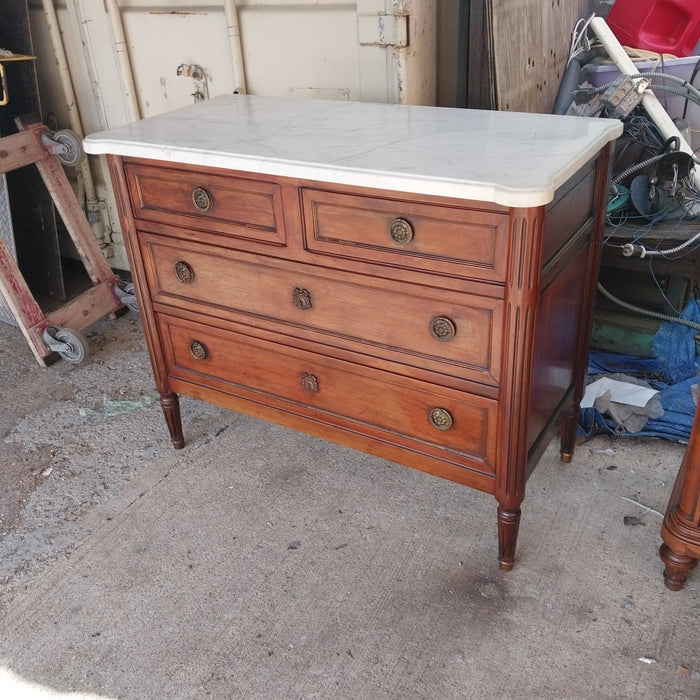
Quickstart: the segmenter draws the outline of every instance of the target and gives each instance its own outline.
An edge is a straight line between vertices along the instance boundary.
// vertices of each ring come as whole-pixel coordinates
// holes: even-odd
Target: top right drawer
[[[507,260],[508,211],[488,211],[304,188],[301,192],[304,218],[305,248],[312,252],[445,275],[504,283]]]

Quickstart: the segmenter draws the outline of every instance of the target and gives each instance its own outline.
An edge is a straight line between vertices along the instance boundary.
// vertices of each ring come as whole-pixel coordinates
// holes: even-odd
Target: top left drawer
[[[229,175],[225,173],[200,172],[168,166],[155,166],[126,162],[125,167],[133,214],[137,220],[170,225],[192,230],[199,230],[279,245],[286,245],[280,186],[275,183]]]

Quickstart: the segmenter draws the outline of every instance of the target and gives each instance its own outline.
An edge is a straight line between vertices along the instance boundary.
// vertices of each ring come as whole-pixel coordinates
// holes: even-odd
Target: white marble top
[[[86,153],[130,156],[344,184],[492,202],[507,206],[539,206],[552,200],[555,189],[622,131],[622,123],[611,119],[386,104],[232,95],[217,98],[85,137],[84,146]]]

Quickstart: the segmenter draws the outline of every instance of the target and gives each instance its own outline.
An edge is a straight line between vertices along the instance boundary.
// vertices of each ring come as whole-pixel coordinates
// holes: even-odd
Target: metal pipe
[[[141,117],[136,95],[136,91],[121,15],[117,0],[104,0],[107,13],[113,37],[115,56],[117,60],[122,92],[127,109],[127,116],[130,121],[138,121]]]
[[[646,316],[664,321],[672,322],[687,326],[696,330],[700,331],[700,323],[677,316],[670,315],[639,307],[624,301],[618,298],[608,291],[602,284],[598,283],[597,288],[604,296],[614,303],[630,311]]]
[[[234,93],[245,94],[247,90],[245,76],[245,68],[243,59],[240,27],[238,19],[237,7],[235,0],[224,0],[224,6],[231,56],[233,72],[234,88]]]
[[[603,18],[597,16],[591,20],[589,25],[621,73],[628,75],[637,75],[638,71],[634,64]],[[651,90],[646,90],[642,98],[642,105],[665,139],[676,137],[680,139],[680,151],[687,153],[694,157],[693,150],[675,124]],[[696,187],[700,188],[700,169],[694,168],[694,180]]]
[[[64,46],[60,31],[54,0],[42,0],[43,8],[47,23],[47,27],[68,112],[70,127],[81,139],[84,134]],[[105,238],[104,211],[97,198],[95,185],[88,158],[83,158],[78,169],[78,174],[82,182],[88,219],[94,236],[103,250],[110,244]]]

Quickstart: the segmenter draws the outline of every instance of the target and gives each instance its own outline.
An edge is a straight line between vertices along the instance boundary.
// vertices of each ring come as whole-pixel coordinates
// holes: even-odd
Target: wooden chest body
[[[560,186],[550,204],[519,208],[484,202],[112,155],[108,156],[157,385],[174,445],[184,446],[177,396],[183,394],[298,429],[493,494],[498,502],[499,560],[503,569],[512,568],[525,481],[556,430],[561,429],[563,458],[571,458],[584,383],[610,150],[608,145]]]

